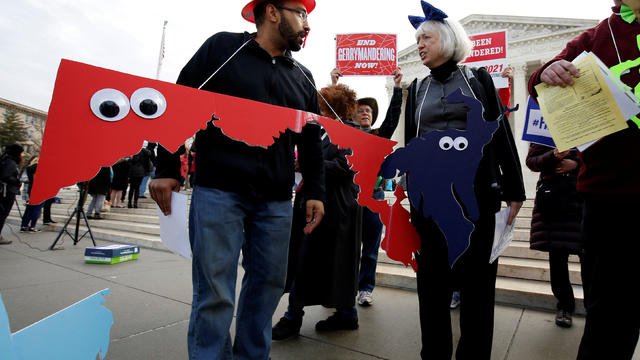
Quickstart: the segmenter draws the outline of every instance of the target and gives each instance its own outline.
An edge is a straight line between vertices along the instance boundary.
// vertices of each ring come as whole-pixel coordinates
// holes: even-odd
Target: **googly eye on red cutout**
[[[131,109],[139,116],[146,119],[153,119],[162,115],[165,111],[167,107],[167,103],[165,97],[158,91],[152,88],[140,88],[133,93],[131,97]]]
[[[119,91],[111,88],[106,88],[96,92],[91,98],[90,105],[92,111],[96,117],[103,120],[112,122],[121,120],[128,115],[130,108],[129,100],[126,95]]]

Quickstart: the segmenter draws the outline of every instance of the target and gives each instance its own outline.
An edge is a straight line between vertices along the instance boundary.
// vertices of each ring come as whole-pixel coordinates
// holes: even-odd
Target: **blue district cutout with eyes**
[[[382,166],[382,176],[386,178],[395,178],[397,168],[399,175],[406,173],[408,177],[408,193],[411,205],[420,210],[425,218],[432,217],[444,235],[448,245],[448,259],[451,267],[468,247],[474,226],[471,220],[477,220],[479,216],[477,201],[474,191],[474,180],[482,155],[483,148],[492,138],[499,125],[499,121],[487,122],[482,117],[483,110],[480,102],[471,97],[464,96],[459,88],[446,98],[449,103],[464,103],[468,108],[466,130],[451,129],[432,131],[420,137],[414,138],[403,148],[397,150],[386,158]],[[463,209],[467,211],[467,219]]]

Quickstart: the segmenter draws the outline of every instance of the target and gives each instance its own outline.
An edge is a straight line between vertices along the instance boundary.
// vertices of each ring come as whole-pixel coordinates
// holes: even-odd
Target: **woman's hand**
[[[510,207],[509,216],[507,221],[507,225],[512,225],[519,211],[523,204],[523,202],[515,201],[507,201],[507,205]]]
[[[304,234],[307,235],[311,233],[320,223],[324,215],[324,205],[322,201],[316,200],[306,200],[306,225],[303,230]]]
[[[394,85],[395,87],[400,88],[401,86],[401,82],[403,75],[402,71],[400,66],[397,66],[393,73]]]
[[[561,152],[560,153],[556,147],[554,150],[554,155],[556,158],[561,160],[562,159],[568,155],[569,151],[570,150],[568,150]]]
[[[341,70],[337,68],[334,68],[331,72],[330,74],[331,76],[332,85],[336,85],[340,77],[343,76]]]

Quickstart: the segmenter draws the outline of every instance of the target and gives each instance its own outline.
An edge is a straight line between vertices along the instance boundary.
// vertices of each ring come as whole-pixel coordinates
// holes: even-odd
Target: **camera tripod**
[[[83,208],[88,192],[88,183],[78,183],[80,195],[76,207],[74,211],[67,220],[53,243],[49,248],[49,250],[55,250],[55,246],[63,234],[69,235],[73,240],[73,245],[75,245],[88,233],[90,236],[94,246],[97,246],[94,238],[87,218]],[[73,235],[67,230],[68,225],[74,217],[76,218],[75,231]],[[87,231],[79,237],[80,220],[84,218],[84,222],[87,228]]]

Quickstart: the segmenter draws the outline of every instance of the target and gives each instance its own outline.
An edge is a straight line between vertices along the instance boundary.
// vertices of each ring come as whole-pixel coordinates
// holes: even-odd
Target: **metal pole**
[[[163,30],[162,34],[161,43],[158,60],[157,68],[156,79],[159,79],[159,75],[161,70],[162,62],[162,61],[164,57],[164,48],[165,38],[166,26],[168,22],[169,21],[165,20],[163,26]]]

